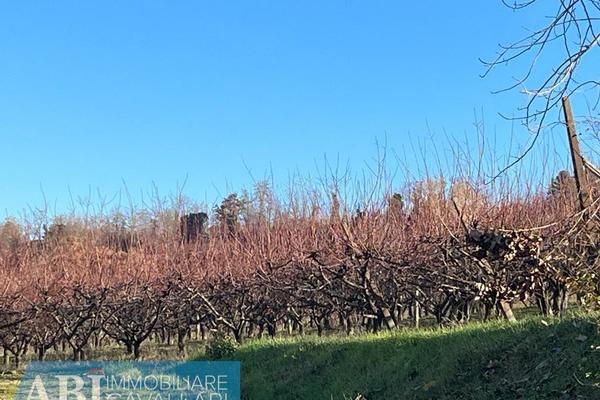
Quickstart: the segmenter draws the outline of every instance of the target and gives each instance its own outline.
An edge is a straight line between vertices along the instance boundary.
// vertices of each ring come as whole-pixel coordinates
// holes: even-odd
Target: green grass
[[[6,372],[0,373],[0,400],[5,400],[12,399],[16,391],[20,378],[20,373],[12,371],[13,372]]]
[[[13,364],[9,367],[0,366],[0,400],[9,400],[13,399],[15,393],[21,377],[29,361],[38,359],[35,353],[30,352],[22,359],[22,366],[19,370],[15,370]],[[142,347],[142,355],[144,360],[174,360],[185,359],[182,355],[178,354],[174,345],[169,345],[146,341]],[[121,346],[110,344],[97,349],[88,349],[88,356],[90,360],[109,360],[113,361],[124,360],[133,360],[132,356],[125,353],[125,349]],[[64,360],[70,360],[71,355],[71,351],[61,352],[63,351],[55,352],[51,349],[48,353],[46,359],[49,361]],[[202,343],[197,341],[193,341],[187,344],[190,352],[198,352],[200,347],[204,347]]]
[[[532,318],[516,324],[498,322],[473,324],[460,328],[417,331],[409,330],[373,335],[318,338],[312,337],[254,341],[243,345],[233,358],[241,361],[242,375],[242,398],[259,400],[310,399],[355,399],[359,393],[368,400],[379,399],[600,399],[600,346],[600,337],[597,331],[597,314],[569,318],[561,321]]]
[[[359,393],[368,400],[387,399],[600,399],[600,336],[597,329],[599,314],[584,314],[561,320],[545,319],[530,317],[516,324],[500,322],[476,323],[452,329],[404,330],[376,335],[360,335],[353,337],[332,336],[321,338],[312,336],[247,342],[233,356],[242,362],[242,398],[247,400],[324,399],[355,399]],[[19,373],[0,372],[0,400],[11,399],[19,379]],[[149,359],[172,358],[173,349],[152,345],[146,349]],[[123,357],[119,349],[105,348],[101,359],[119,359]]]

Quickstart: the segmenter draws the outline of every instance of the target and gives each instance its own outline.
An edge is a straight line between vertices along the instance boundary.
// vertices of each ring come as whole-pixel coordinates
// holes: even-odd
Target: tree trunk
[[[268,333],[271,338],[274,338],[276,334],[276,323],[274,322],[268,322],[267,325],[267,329]]]
[[[382,316],[387,328],[390,330],[392,330],[396,328],[396,324],[390,311],[387,307],[382,307]]]
[[[238,344],[242,344],[243,342],[243,328],[236,328],[238,329],[233,329],[232,331],[234,335],[234,337]]]
[[[181,355],[185,355],[185,340],[188,330],[184,329],[179,329],[178,332],[177,341],[178,353]]]
[[[414,322],[415,328],[419,328],[420,326],[420,304],[418,300],[415,300],[414,303],[414,309],[413,313],[414,317]]]
[[[136,341],[133,345],[133,351],[134,359],[138,360],[139,359],[141,354],[140,349],[140,347],[141,343],[137,342]]]
[[[83,351],[82,349],[74,348],[73,351],[73,361],[79,362],[77,361],[82,361],[83,357]]]
[[[510,303],[502,299],[499,303],[502,313],[506,319],[510,322],[515,322],[517,321],[513,313]]]
[[[316,319],[315,318],[314,322],[316,326],[317,329],[317,333],[319,337],[322,336],[323,332],[323,327],[321,323]]]

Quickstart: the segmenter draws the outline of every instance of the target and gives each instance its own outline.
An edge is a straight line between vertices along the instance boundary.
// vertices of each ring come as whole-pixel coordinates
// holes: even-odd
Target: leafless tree
[[[546,123],[548,112],[560,108],[561,99],[585,87],[593,88],[597,92],[600,82],[595,75],[596,71],[584,71],[580,74],[582,62],[585,56],[598,46],[600,41],[599,23],[600,19],[600,0],[575,0],[545,1],[537,0],[515,1],[510,3],[506,0],[501,0],[504,5],[515,11],[536,8],[541,16],[550,5],[555,8],[550,17],[545,18],[541,25],[528,31],[524,37],[505,45],[500,45],[498,54],[490,61],[482,61],[487,68],[483,76],[487,75],[498,66],[525,61],[526,67],[511,85],[496,93],[520,89],[529,98],[515,118],[523,121],[534,134],[533,140],[521,155],[510,164],[507,168],[519,162],[533,147]]]

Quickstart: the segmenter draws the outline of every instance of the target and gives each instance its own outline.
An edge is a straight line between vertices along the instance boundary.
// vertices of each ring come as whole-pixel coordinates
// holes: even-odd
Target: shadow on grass
[[[242,362],[242,398],[260,400],[279,399],[353,399],[360,393],[367,399],[547,399],[600,398],[600,389],[595,385],[599,381],[600,352],[594,348],[600,344],[594,318],[582,318],[545,322],[539,319],[514,325],[498,324],[479,324],[456,329],[419,332],[411,331],[380,335],[368,335],[351,338],[309,338],[254,342],[243,346],[234,357]]]

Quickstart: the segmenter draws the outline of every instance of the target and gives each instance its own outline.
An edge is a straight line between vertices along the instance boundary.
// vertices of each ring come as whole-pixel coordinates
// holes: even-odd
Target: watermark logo
[[[240,400],[240,362],[171,362],[167,361],[153,362],[113,362],[91,361],[89,362],[32,362],[27,368],[19,386],[14,400]]]

